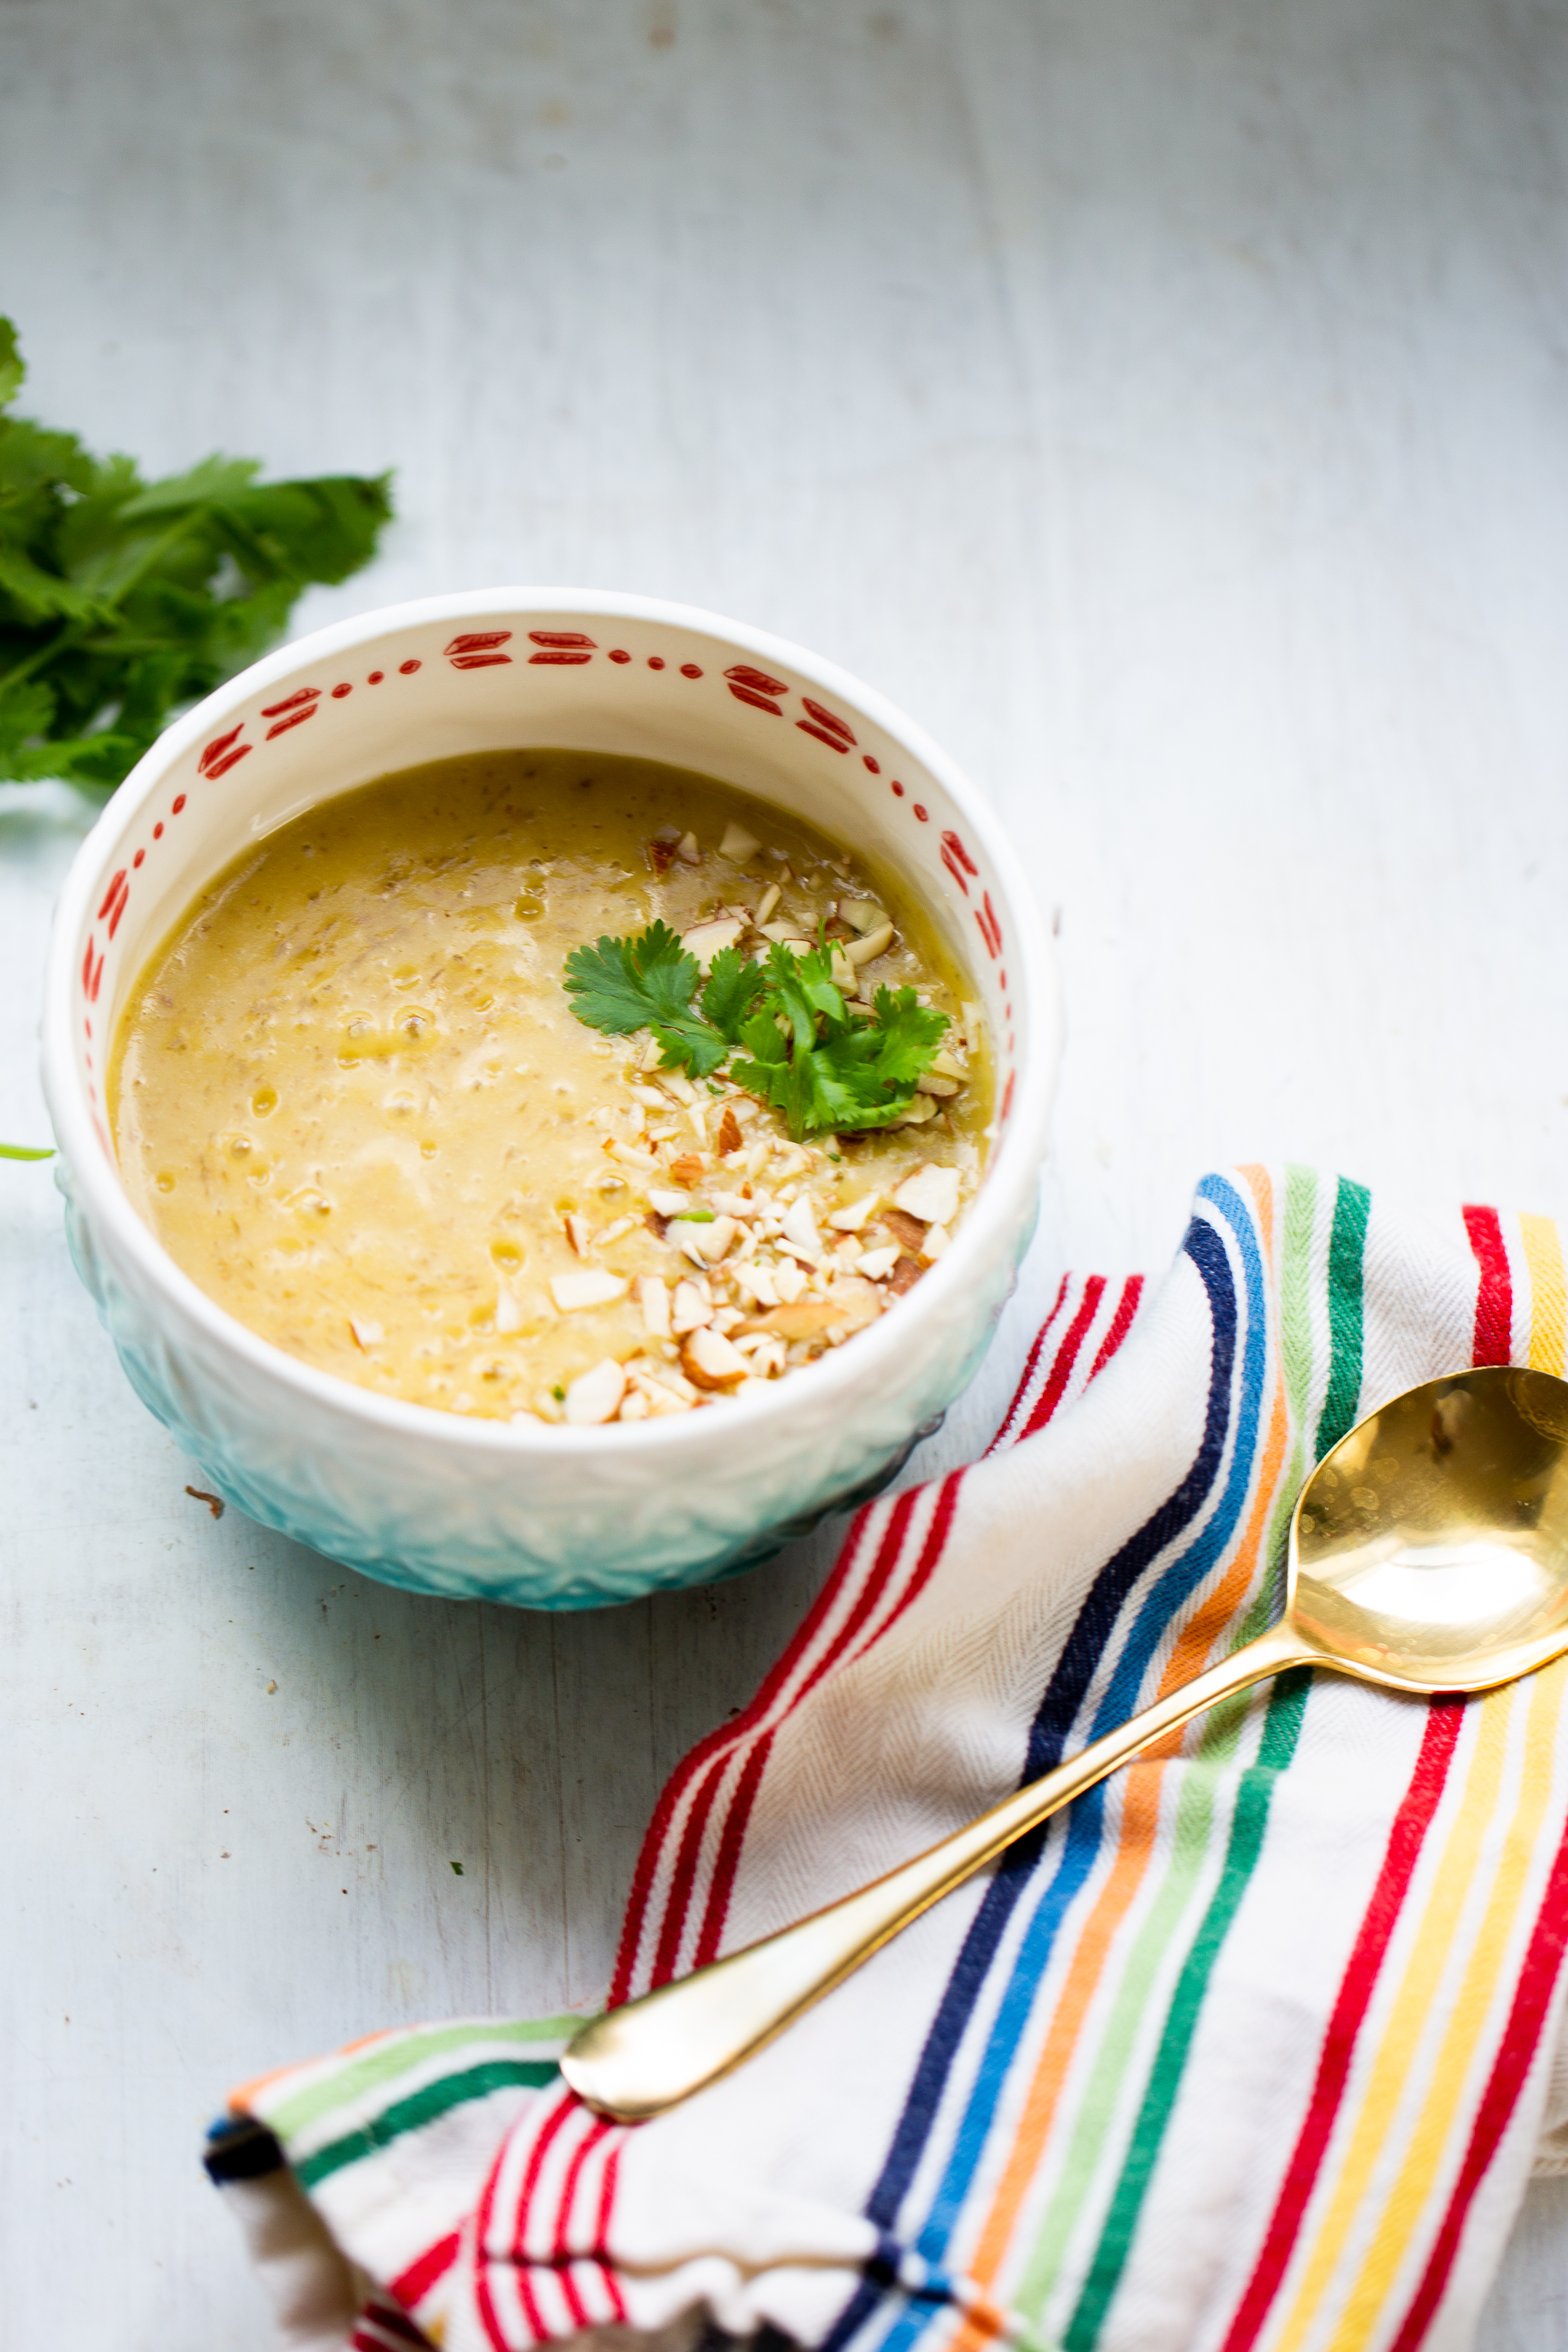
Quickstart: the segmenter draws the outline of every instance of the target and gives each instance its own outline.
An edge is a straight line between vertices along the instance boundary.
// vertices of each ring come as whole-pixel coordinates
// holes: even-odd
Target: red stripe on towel
[[[1565,1834],[1548,1882],[1508,2021],[1479,2108],[1461,2170],[1425,2273],[1390,2352],[1418,2352],[1442,2298],[1476,2190],[1490,2165],[1532,2064],[1542,2030],[1555,1989],[1568,1932],[1568,1838]]]
[[[1099,1308],[1106,1286],[1105,1277],[1094,1275],[1086,1283],[1083,1299],[1065,1337],[1038,1401],[1030,1413],[1021,1435],[1027,1438],[1050,1421],[1061,1399],[1084,1339]]]
[[[1418,1861],[1424,1841],[1440,1800],[1465,1715],[1462,1700],[1441,1700],[1431,1703],[1424,1738],[1406,1792],[1391,1829],[1383,1864],[1355,1941],[1327,2028],[1310,2099],[1255,2268],[1221,2352],[1249,2352],[1262,2328],[1292,2253],[1343,2097],[1357,2040]]]
[[[1477,1366],[1509,1364],[1511,1355],[1512,1289],[1508,1255],[1497,1211],[1489,1207],[1467,1204],[1462,1212],[1467,1233],[1480,1271],[1474,1327],[1473,1357]]]
[[[389,2291],[399,2303],[414,2310],[434,2285],[451,2267],[459,2251],[460,2232],[454,2231],[431,2246],[389,2284]]]

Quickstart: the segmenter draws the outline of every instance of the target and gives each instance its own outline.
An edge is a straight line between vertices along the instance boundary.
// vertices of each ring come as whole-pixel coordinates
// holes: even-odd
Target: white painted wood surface
[[[402,517],[375,572],[310,604],[303,621],[426,590],[531,578],[657,590],[743,615],[832,653],[907,704],[973,769],[1011,823],[1059,924],[1073,1026],[1040,1244],[991,1369],[930,1458],[973,1447],[1058,1267],[1163,1264],[1205,1165],[1288,1153],[1440,1201],[1467,1193],[1568,1212],[1568,8],[1559,0],[0,0],[0,302],[24,327],[36,411],[170,468],[221,446],[289,469],[396,466]],[[58,2352],[261,2352],[268,2332],[230,2228],[193,2164],[195,2137],[233,2078],[378,2025],[444,2011],[588,2002],[602,1987],[634,1848],[661,1777],[686,1744],[745,1697],[825,1570],[825,1539],[735,1587],[590,1620],[553,1621],[402,1599],[185,1497],[186,1465],[130,1394],[68,1268],[47,1171],[0,1170],[3,1775],[10,1929],[0,1950],[0,2194],[9,2338]],[[68,793],[0,794],[0,1135],[37,1137],[37,979],[50,897],[85,818]],[[1479,2337],[1486,2352],[1546,2352],[1568,2334],[1568,2184],[1535,2190]]]

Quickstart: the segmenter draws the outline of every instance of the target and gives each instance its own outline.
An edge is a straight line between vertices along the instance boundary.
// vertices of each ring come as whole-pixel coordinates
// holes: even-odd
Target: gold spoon
[[[574,2037],[561,2063],[567,2084],[598,2113],[626,2123],[654,2116],[724,2074],[762,2047],[931,1906],[1138,1751],[1220,1701],[1289,1667],[1312,1664],[1413,1696],[1485,1691],[1535,1670],[1568,1651],[1568,1381],[1533,1370],[1492,1368],[1463,1371],[1409,1390],[1362,1422],[1331,1450],[1303,1487],[1290,1523],[1285,1612],[1275,1627],[901,1867],[791,1927],[593,2021]]]

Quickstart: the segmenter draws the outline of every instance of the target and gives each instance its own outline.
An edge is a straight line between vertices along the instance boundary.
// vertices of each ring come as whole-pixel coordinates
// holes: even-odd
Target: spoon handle
[[[752,2055],[919,1916],[1016,1841],[1153,1741],[1221,1700],[1291,1665],[1322,1660],[1281,1624],[1233,1654],[908,1863],[798,1923],[595,2019],[576,2034],[562,2061],[562,2073],[572,2088],[597,2113],[623,2122],[643,2121],[675,2105]]]

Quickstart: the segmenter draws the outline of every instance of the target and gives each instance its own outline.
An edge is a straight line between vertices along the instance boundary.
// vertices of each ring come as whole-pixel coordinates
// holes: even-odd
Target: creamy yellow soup
[[[239,1321],[310,1364],[391,1396],[464,1414],[595,1424],[700,1409],[801,1370],[889,1310],[943,1250],[977,1187],[991,1129],[992,1078],[978,1013],[927,918],[845,845],[731,786],[651,761],[533,749],[463,757],[395,774],[321,804],[250,848],[206,889],[142,972],[118,1028],[110,1102],[122,1177],[138,1209],[177,1264]],[[866,1135],[792,1140],[781,1116],[722,1075],[699,1082],[662,1068],[651,1036],[605,1037],[578,1018],[563,979],[573,949],[640,931],[657,917],[682,934],[704,963],[720,944],[763,955],[770,940],[830,940],[847,993],[909,984],[951,1021],[940,1057],[900,1124]]]

